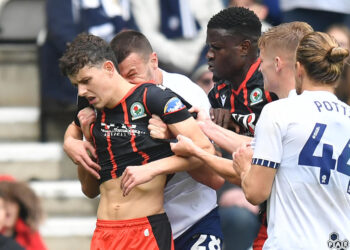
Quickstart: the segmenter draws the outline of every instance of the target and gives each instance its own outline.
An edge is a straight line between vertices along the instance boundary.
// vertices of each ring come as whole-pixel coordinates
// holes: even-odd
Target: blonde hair
[[[344,59],[349,55],[349,51],[347,49],[340,47],[334,38],[327,34],[322,32],[312,32],[304,37],[301,41],[297,49],[296,56],[297,61],[304,67],[308,76],[312,79],[319,82],[327,84],[332,84],[336,82],[341,75],[343,69],[344,63]]]
[[[280,48],[286,51],[294,54],[301,39],[307,34],[313,32],[313,28],[305,22],[299,22],[298,21],[294,22],[284,23],[277,26],[271,27],[270,29],[263,33],[258,42],[259,49],[264,49],[268,47],[276,49]]]

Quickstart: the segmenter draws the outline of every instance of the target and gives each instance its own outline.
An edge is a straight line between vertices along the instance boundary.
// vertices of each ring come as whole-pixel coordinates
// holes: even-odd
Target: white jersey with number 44
[[[265,105],[255,130],[255,146],[253,160],[253,164],[274,168],[277,170],[267,208],[268,228],[268,237],[263,249],[293,249],[350,249],[350,111],[350,107],[336,98],[332,93],[324,91],[305,91],[300,95],[287,98]]]

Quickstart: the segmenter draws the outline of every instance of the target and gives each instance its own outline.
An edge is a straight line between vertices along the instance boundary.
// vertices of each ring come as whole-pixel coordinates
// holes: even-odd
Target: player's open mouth
[[[87,97],[88,100],[90,105],[94,104],[96,100],[96,98],[94,97]]]

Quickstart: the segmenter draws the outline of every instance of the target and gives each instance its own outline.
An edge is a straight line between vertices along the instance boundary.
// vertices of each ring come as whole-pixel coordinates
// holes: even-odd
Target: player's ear
[[[274,59],[274,62],[275,72],[280,72],[282,67],[282,63],[283,63],[280,57],[276,56]]]
[[[296,77],[301,78],[304,73],[304,67],[300,64],[301,63],[297,61],[296,64],[296,69],[295,71]]]
[[[150,55],[150,59],[151,65],[153,69],[157,69],[158,67],[158,58],[156,52],[152,52]]]
[[[112,61],[108,60],[103,63],[103,68],[108,74],[112,75],[115,71],[115,67]]]
[[[251,41],[249,40],[244,40],[240,45],[242,54],[243,56],[247,56],[250,48],[251,46]]]

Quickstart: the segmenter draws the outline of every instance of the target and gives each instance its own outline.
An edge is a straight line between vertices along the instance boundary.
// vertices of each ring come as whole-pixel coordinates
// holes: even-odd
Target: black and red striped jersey
[[[273,93],[271,93],[264,90],[263,76],[259,70],[260,60],[259,58],[250,68],[243,82],[238,85],[233,84],[228,81],[222,80],[216,83],[208,95],[212,108],[222,108],[229,109],[232,115],[233,120],[243,128],[243,134],[250,136],[253,136],[255,126],[264,105],[279,98]]]
[[[101,183],[110,179],[120,177],[127,166],[133,166],[142,165],[152,161],[173,155],[169,143],[158,140],[151,139],[147,126],[152,114],[158,115],[165,123],[170,124],[185,120],[191,116],[186,107],[177,95],[162,85],[158,85],[146,83],[144,84],[135,85],[121,101],[112,109],[105,108],[102,110],[97,110],[97,115],[95,123],[89,128],[92,135],[98,157],[97,162],[101,167],[100,175],[101,177]]]

